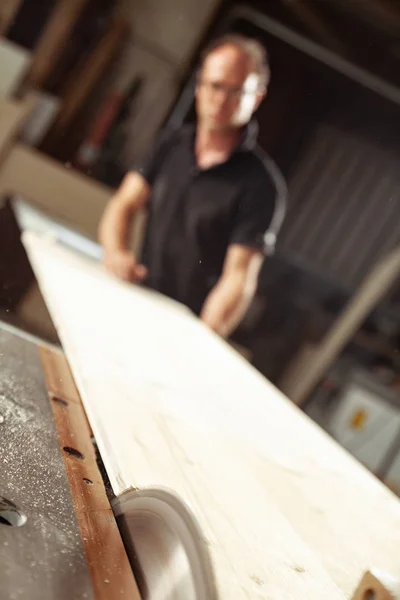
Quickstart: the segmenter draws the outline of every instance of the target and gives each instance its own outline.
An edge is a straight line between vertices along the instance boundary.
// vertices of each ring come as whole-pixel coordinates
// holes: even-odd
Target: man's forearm
[[[125,177],[120,187],[116,192],[108,204],[101,220],[99,228],[99,240],[105,250],[110,252],[126,250],[128,246],[129,234],[133,219],[135,215],[146,203],[150,195],[150,187],[141,175],[137,173],[128,173]]]
[[[244,315],[251,301],[251,297],[246,291],[246,282],[245,277],[240,276],[235,278],[222,278],[220,281],[210,293],[205,303],[201,313],[201,319],[214,331],[223,337],[228,337],[237,326]]]
[[[99,240],[106,252],[108,251],[123,250],[127,248],[128,232],[130,223],[133,216],[130,207],[123,205],[116,200],[112,199],[106,209],[100,224],[99,231]]]
[[[201,314],[201,319],[213,330],[223,337],[228,337],[239,324],[248,309],[256,291],[258,276],[263,259],[262,253],[245,247],[232,245],[228,251],[223,273],[219,281],[210,293],[205,302]]]

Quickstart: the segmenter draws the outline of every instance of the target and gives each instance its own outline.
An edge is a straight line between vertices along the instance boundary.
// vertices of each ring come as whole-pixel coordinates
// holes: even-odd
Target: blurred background
[[[46,231],[78,250],[98,259],[96,229],[105,204],[127,171],[148,152],[160,129],[194,120],[193,100],[194,80],[201,49],[215,36],[233,31],[258,38],[268,49],[272,73],[268,96],[258,113],[261,146],[275,159],[289,183],[289,206],[275,255],[265,260],[255,301],[234,337],[249,361],[390,486],[400,491],[400,184],[400,6],[396,0],[281,0],[237,2],[218,0],[2,0],[0,10],[0,319],[35,336],[57,343],[57,336],[19,239],[23,227]],[[140,244],[140,223],[131,244]]]

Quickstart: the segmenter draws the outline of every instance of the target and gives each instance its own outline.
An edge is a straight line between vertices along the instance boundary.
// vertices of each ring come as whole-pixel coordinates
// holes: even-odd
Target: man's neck
[[[213,150],[231,153],[238,143],[241,135],[240,129],[236,128],[223,129],[222,130],[205,128],[198,124],[196,134],[196,144],[199,150]]]
[[[238,144],[241,134],[240,130],[235,128],[223,130],[211,130],[198,125],[196,132],[196,156],[200,165],[206,166],[226,161]]]

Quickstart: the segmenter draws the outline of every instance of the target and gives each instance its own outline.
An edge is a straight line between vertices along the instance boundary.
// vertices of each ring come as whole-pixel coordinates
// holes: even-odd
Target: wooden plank
[[[25,243],[69,359],[116,495],[131,486],[138,488],[158,487],[171,489],[192,508],[208,542],[216,576],[218,599],[274,598],[349,598],[370,565],[387,572],[397,573],[400,542],[400,502],[394,495],[304,415],[233,350],[181,307],[144,289],[116,282],[98,267],[34,236],[25,236]]]
[[[59,131],[68,127],[88,98],[94,87],[124,42],[125,36],[128,31],[128,26],[125,20],[117,18],[110,26],[88,58],[83,64],[78,66],[72,74],[66,86],[66,90],[63,96],[63,105],[59,116],[54,127],[55,131]]]
[[[41,350],[41,356],[48,392],[52,401],[58,398],[68,403],[72,403],[76,405],[81,405],[80,397],[71,373],[68,364],[61,353],[55,352],[43,347]]]
[[[59,0],[38,42],[34,52],[34,57],[28,77],[29,84],[36,87],[42,86],[58,61],[74,27],[88,0]]]
[[[12,24],[13,20],[17,13],[22,3],[22,0],[2,0],[0,7],[0,35],[5,36],[8,30]]]
[[[106,494],[103,481],[96,462],[95,454],[84,410],[82,406],[67,363],[62,353],[42,348],[40,354],[49,391],[49,395],[61,447],[64,452],[65,467],[72,492],[75,510],[80,529],[87,561],[92,579],[96,600],[115,600],[120,599],[139,600],[140,596],[136,584],[115,519]]]
[[[0,166],[0,198],[11,193],[22,196],[26,201],[31,201],[50,215],[93,239],[97,239],[97,232],[98,224],[107,202],[112,194],[112,190],[73,169],[68,169],[62,164],[22,144],[15,144],[5,161]]]
[[[63,355],[42,346],[41,351],[42,362],[46,380],[47,386],[51,401],[57,403],[57,400],[61,400],[61,406],[64,401],[70,404],[81,405],[81,400],[68,364]],[[90,437],[94,436],[87,418],[86,423]]]
[[[14,141],[21,129],[24,123],[34,108],[34,99],[31,95],[25,99],[20,101],[16,101],[4,98],[0,98],[0,171],[1,169],[1,163],[7,156],[12,146]]]
[[[295,365],[291,365],[291,371],[297,372],[297,379],[296,384],[290,392],[290,399],[300,407],[305,402],[311,393],[341,352],[358,330],[368,316],[385,297],[398,279],[400,272],[400,247],[398,247],[379,260],[363,282],[316,349],[315,354],[309,364],[301,364],[300,369]],[[285,388],[284,392],[289,393],[289,389]]]
[[[5,39],[0,38],[0,98],[9,98],[18,93],[20,87],[31,62],[31,55],[29,51]]]

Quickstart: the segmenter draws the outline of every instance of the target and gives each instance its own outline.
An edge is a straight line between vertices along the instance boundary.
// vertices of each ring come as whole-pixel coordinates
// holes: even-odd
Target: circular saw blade
[[[199,526],[192,512],[174,493],[163,489],[150,488],[142,490],[128,490],[113,501],[113,508],[143,600],[164,600],[170,598],[176,600],[217,600],[218,596],[216,590],[211,562],[206,542]]]

